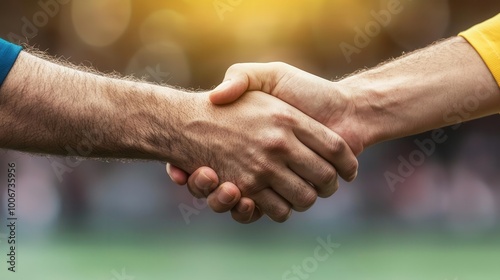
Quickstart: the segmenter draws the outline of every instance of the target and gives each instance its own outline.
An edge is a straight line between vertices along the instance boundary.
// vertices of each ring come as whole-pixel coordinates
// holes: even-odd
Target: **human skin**
[[[349,180],[354,177],[357,167],[357,160],[345,141],[329,129],[293,107],[274,97],[257,91],[251,92],[232,104],[224,106],[217,106],[211,103],[207,93],[192,93],[151,84],[98,74],[66,64],[56,63],[50,58],[22,51],[0,90],[0,147],[34,153],[74,156],[70,151],[78,151],[83,142],[88,149],[77,156],[96,158],[141,159],[171,162],[190,173],[202,166],[208,166],[217,172],[221,179],[238,184],[242,194],[251,199],[259,206],[262,212],[278,222],[286,220],[292,208],[301,212],[311,206],[318,195],[329,196],[337,189],[337,171],[334,166],[339,165],[338,174]],[[89,142],[89,135],[98,140]]]
[[[226,104],[232,102],[249,90],[260,90],[281,99],[330,128],[345,139],[355,154],[361,153],[364,149],[377,143],[420,133],[426,131],[498,113],[500,109],[500,88],[481,58],[471,45],[461,37],[454,37],[433,44],[425,48],[384,63],[372,69],[357,73],[339,81],[331,82],[282,63],[254,64],[240,64],[232,66],[227,72],[223,83],[211,93],[210,99],[215,104]],[[223,204],[218,198],[223,194],[240,195],[237,186],[230,181],[206,191],[210,207],[220,212],[231,211],[234,219],[243,223],[252,222],[260,218],[260,213],[251,199],[243,197],[237,202]],[[182,184],[188,183],[188,188],[194,190],[205,187],[206,182],[195,180],[203,174],[213,181],[218,181],[217,174],[209,168],[200,168],[188,178],[189,174],[174,166],[167,166],[168,172],[177,183]]]

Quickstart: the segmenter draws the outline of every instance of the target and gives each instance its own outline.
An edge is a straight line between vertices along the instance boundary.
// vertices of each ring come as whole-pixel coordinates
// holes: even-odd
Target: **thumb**
[[[246,91],[262,91],[269,94],[273,94],[276,84],[281,79],[279,78],[288,73],[290,66],[282,63],[244,63],[242,64],[235,64],[228,68],[223,83],[210,92],[210,100],[213,104],[220,105],[227,104],[233,102],[243,95]]]
[[[244,75],[238,75],[240,76],[233,77],[228,78],[213,90],[210,93],[209,98],[212,103],[218,105],[222,105],[231,103],[235,101],[245,93],[248,89],[248,78]]]
[[[173,182],[179,185],[184,185],[186,184],[188,180],[189,174],[184,171],[181,169],[168,163],[167,162],[166,169],[167,173]]]

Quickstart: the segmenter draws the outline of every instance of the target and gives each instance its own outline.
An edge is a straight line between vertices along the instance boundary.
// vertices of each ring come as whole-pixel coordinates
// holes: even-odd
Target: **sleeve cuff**
[[[13,66],[18,56],[22,49],[22,47],[11,43],[4,40],[0,38],[0,86],[2,85]]]
[[[481,57],[494,77],[500,88],[500,13],[498,15],[465,31],[460,33],[459,35],[466,39],[471,44]]]

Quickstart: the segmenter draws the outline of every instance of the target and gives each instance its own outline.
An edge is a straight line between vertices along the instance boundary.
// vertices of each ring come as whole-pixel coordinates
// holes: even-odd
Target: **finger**
[[[304,168],[304,166],[299,164],[295,165],[292,164],[290,167],[295,173],[304,178],[312,178],[307,180],[312,184],[308,186],[314,189],[316,197],[326,198],[331,196],[338,190],[339,186],[336,170],[330,171],[324,171],[320,168],[312,172],[311,172]],[[313,205],[316,199],[312,200],[312,194],[308,193],[302,195],[295,195],[295,200],[299,201],[300,204],[295,204],[293,209],[300,212],[306,211],[308,209]],[[298,190],[294,191],[299,194],[305,192],[302,187],[302,190]],[[313,173],[318,173],[318,176],[313,176]],[[277,192],[281,193],[280,191]]]
[[[274,221],[281,223],[286,221],[290,217],[292,209],[290,204],[282,197],[270,188],[267,188],[255,194],[251,197],[255,202],[258,208],[265,214]]]
[[[219,180],[217,175],[215,171],[208,167],[201,167],[194,172],[188,179],[188,184],[187,182],[188,189],[192,195],[198,198],[206,198],[211,192],[215,190],[218,185]]]
[[[246,92],[258,90],[269,94],[273,94],[274,89],[284,71],[285,64],[281,63],[245,63],[243,64],[233,64],[226,72],[225,77],[223,82],[211,92],[209,97],[211,102],[218,105],[227,104],[233,102]]]
[[[298,125],[293,129],[296,136],[302,143],[322,157],[336,168],[339,175],[346,181],[351,181],[355,179],[357,175],[358,166],[358,162],[356,157],[346,142],[340,136],[321,124],[304,115],[303,118],[307,119],[307,124]]]
[[[290,162],[287,163],[290,170],[304,180],[310,183],[308,185],[310,188],[312,183],[316,191],[315,195],[325,198],[334,194],[338,188],[338,175],[335,167],[320,156],[301,143],[299,142],[291,152]],[[295,200],[301,200],[302,206],[308,208],[306,203],[310,203],[310,207],[314,202],[312,194],[308,197],[303,186],[302,189],[296,189],[296,196],[300,196]],[[301,211],[301,210],[294,208],[294,210]]]
[[[241,193],[237,186],[231,183],[227,182],[221,185],[208,195],[207,202],[210,207],[214,212],[221,213],[229,211],[239,203],[241,197]]]
[[[316,191],[317,196],[325,198],[334,194],[338,188],[338,181],[337,170],[328,162],[303,144],[299,142],[293,150],[290,159],[292,160],[288,163],[288,167],[296,174],[306,181],[312,184]],[[294,208],[295,210],[300,211],[300,210]],[[304,203],[308,200],[302,202]]]
[[[166,171],[169,176],[173,182],[179,185],[185,185],[187,182],[189,174],[177,167],[172,165],[169,163],[167,163],[166,167]]]
[[[297,211],[302,212],[308,209],[313,205],[317,198],[317,193],[314,187],[291,170],[287,169],[275,173],[275,178],[272,182],[273,190],[289,203],[293,209]]]
[[[210,93],[209,98],[212,103],[218,105],[228,104],[235,101],[242,95],[247,91],[248,85],[247,79],[245,75],[239,75],[223,82],[213,90]]]
[[[257,206],[256,208],[255,202],[251,199],[244,197],[242,197],[238,203],[231,211],[232,218],[240,223],[245,224],[251,223],[256,221],[261,218],[263,214]]]

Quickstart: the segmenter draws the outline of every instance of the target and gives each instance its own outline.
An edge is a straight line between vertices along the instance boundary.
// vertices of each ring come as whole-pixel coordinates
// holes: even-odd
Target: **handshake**
[[[192,125],[204,128],[203,138],[215,149],[208,160],[209,167],[201,167],[188,177],[187,173],[172,165],[167,165],[167,172],[176,183],[184,185],[187,181],[190,192],[198,198],[207,197],[210,207],[217,212],[231,211],[234,219],[243,223],[253,222],[266,213],[273,221],[282,222],[287,220],[293,210],[304,211],[313,205],[317,197],[330,197],[338,188],[338,175],[349,182],[355,179],[358,167],[356,157],[373,138],[358,117],[357,109],[364,101],[346,87],[323,79],[283,63],[237,64],[228,69],[223,83],[209,93],[208,98],[214,105],[213,110],[220,110],[219,117],[214,119],[204,118]],[[208,95],[200,94],[197,98],[206,99]],[[354,132],[363,132],[363,137]],[[219,172],[218,177],[213,168]]]
[[[336,82],[325,80],[283,63],[251,64],[237,64],[228,69],[223,83],[207,94],[195,94],[199,107],[206,111],[188,124],[184,136],[193,149],[190,154],[198,153],[201,158],[188,158],[192,162],[202,163],[197,166],[184,169],[180,162],[167,163],[167,172],[175,183],[187,185],[190,192],[197,198],[207,197],[209,206],[216,212],[230,211],[234,220],[243,223],[250,223],[265,215],[278,222],[286,221],[293,210],[304,211],[313,205],[317,197],[330,197],[338,188],[338,176],[349,182],[356,178],[358,167],[356,156],[369,146],[383,141],[402,137],[500,112],[500,89],[488,69],[472,47],[462,37],[455,37]],[[470,110],[471,97],[477,106]]]
[[[356,156],[373,144],[497,113],[500,109],[500,90],[495,77],[473,47],[463,37],[453,37],[371,69],[359,72],[339,81],[332,82],[315,76],[283,63],[251,64],[237,64],[228,69],[223,83],[209,93],[190,93],[167,87],[101,75],[55,62],[28,52],[21,52],[0,88],[0,148],[38,153],[85,157],[159,160],[170,163],[166,169],[175,182],[186,185],[195,197],[207,197],[209,206],[217,212],[231,211],[233,218],[241,223],[250,223],[265,215],[278,222],[286,221],[292,210],[305,211],[320,197],[330,197],[338,188],[338,176],[350,182],[356,178],[358,166]]]

